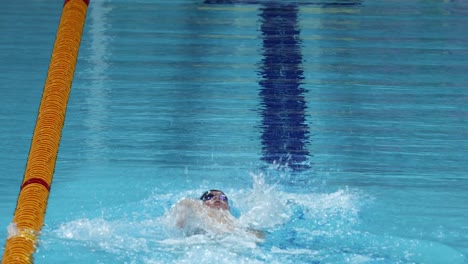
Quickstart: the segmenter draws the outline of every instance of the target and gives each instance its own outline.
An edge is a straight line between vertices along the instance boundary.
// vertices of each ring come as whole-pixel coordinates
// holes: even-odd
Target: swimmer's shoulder
[[[189,198],[183,198],[174,205],[175,209],[176,208],[194,209],[201,208],[202,204],[201,201]]]

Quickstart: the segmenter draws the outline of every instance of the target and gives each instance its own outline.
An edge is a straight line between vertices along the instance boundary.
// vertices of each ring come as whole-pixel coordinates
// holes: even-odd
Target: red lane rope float
[[[32,263],[36,245],[36,241],[43,224],[57,156],[69,96],[80,43],[88,6],[90,0],[65,0],[53,50],[35,127],[22,184],[20,190],[13,220],[8,229],[9,234],[7,238],[2,261],[3,264],[20,263]]]
[[[45,187],[48,190],[46,191],[50,191],[50,185],[44,180],[40,178],[33,178],[29,179],[23,183],[20,189],[21,190],[25,187],[30,184],[36,183],[41,185]]]

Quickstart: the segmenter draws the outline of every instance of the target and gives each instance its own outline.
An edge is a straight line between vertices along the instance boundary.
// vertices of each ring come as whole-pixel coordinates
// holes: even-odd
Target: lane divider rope
[[[24,263],[32,263],[37,244],[37,240],[43,225],[50,190],[63,126],[70,92],[86,15],[90,0],[65,0],[53,50],[36,123],[23,179],[20,190],[12,223],[8,227],[8,235],[1,264]]]

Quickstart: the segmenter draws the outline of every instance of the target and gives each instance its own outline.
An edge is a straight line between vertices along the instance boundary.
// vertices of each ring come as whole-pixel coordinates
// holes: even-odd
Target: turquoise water
[[[91,1],[85,28],[45,222],[35,263],[192,263],[217,261],[224,263],[467,263],[468,247],[468,176],[466,167],[468,150],[468,113],[467,40],[468,5],[462,1],[291,1],[273,2],[251,1],[177,1]],[[3,4],[0,19],[0,90],[0,138],[1,142],[0,222],[4,239],[13,215],[62,5],[49,1],[31,1],[28,8],[21,2],[10,1]],[[240,234],[183,237],[169,227],[166,212],[182,197],[197,197],[209,187],[225,190],[233,204],[233,213],[242,222],[262,230],[267,234],[264,242],[258,243]]]

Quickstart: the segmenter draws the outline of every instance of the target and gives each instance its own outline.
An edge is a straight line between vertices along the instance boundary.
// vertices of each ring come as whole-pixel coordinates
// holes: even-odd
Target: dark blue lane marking
[[[268,163],[290,168],[294,171],[302,171],[310,168],[310,161],[308,160],[311,155],[305,146],[309,141],[310,130],[306,120],[306,102],[304,94],[307,90],[301,87],[304,79],[303,75],[300,32],[298,17],[299,6],[306,5],[318,5],[322,7],[351,6],[360,5],[362,0],[355,0],[328,2],[306,2],[302,3],[282,1],[227,0],[206,0],[204,4],[259,4],[261,24],[261,32],[263,41],[262,52],[263,58],[260,64],[258,73],[261,77],[259,84],[261,88],[259,94],[261,98],[262,134],[262,160]]]
[[[298,7],[294,5],[289,5],[269,3],[264,5],[260,8],[261,30],[263,41],[263,56],[258,74],[262,77],[259,83],[261,87],[260,94],[262,101],[262,128],[263,160],[269,163],[275,163],[282,166],[287,166],[294,170],[303,170],[309,168],[306,164],[309,153],[305,145],[308,141],[309,128],[306,122],[306,103],[304,95],[306,90],[301,87],[303,76],[300,31],[298,24]]]
[[[332,1],[334,2],[328,1],[313,1],[309,2],[303,1],[286,1],[280,0],[276,1],[258,0],[205,0],[204,3],[207,4],[247,4],[260,5],[277,4],[294,5],[298,6],[309,5],[318,5],[323,7],[344,6],[351,6],[360,5],[362,0],[350,0]]]

